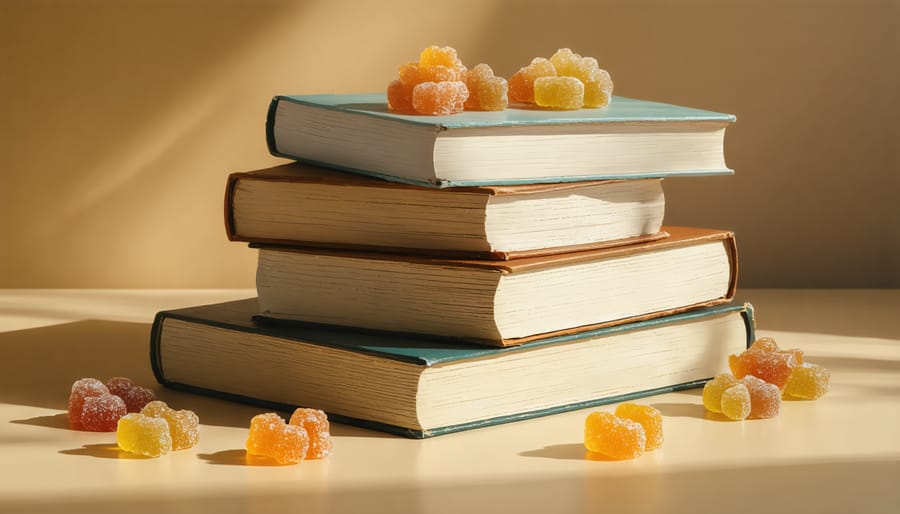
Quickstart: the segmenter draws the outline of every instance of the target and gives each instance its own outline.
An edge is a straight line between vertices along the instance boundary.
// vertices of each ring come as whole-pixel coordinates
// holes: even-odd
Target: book
[[[230,399],[288,412],[298,406],[323,409],[333,421],[422,438],[699,386],[726,367],[727,355],[743,351],[754,339],[753,313],[750,304],[710,307],[644,321],[534,341],[517,347],[493,348],[454,342],[278,323],[259,323],[253,316],[258,307],[256,298],[157,313],[151,332],[151,363],[158,382],[166,387]]]
[[[266,246],[259,247],[256,281],[261,316],[276,319],[395,332],[407,332],[460,339],[495,346],[509,346],[552,335],[638,320],[730,301],[735,291],[737,275],[737,254],[733,232],[685,227],[663,227],[669,237],[645,243],[500,261],[453,259],[426,256]]]
[[[394,183],[365,176],[297,163],[249,172],[233,173],[228,178],[225,199],[226,232],[230,240],[308,246],[358,248],[401,253],[416,252],[490,259],[500,259],[654,240],[666,235],[660,231],[665,208],[661,179],[579,182],[535,185],[495,186],[438,189]]]
[[[275,96],[270,105],[266,126],[268,148],[273,155],[370,175],[389,180],[437,187],[503,185],[591,180],[725,174],[731,173],[724,160],[724,135],[726,127],[736,119],[733,115],[616,96],[608,107],[565,111],[518,107],[492,112],[469,111],[447,116],[429,116],[389,112],[385,93]]]

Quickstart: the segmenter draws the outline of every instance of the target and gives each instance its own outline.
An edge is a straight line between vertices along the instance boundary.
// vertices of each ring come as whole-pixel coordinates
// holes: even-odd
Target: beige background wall
[[[431,3],[394,1],[154,1],[148,0],[0,1],[0,287],[252,287],[256,253],[240,244],[227,242],[222,227],[222,195],[226,174],[281,162],[267,155],[263,134],[264,113],[272,94],[382,90],[401,62],[411,60],[428,44],[454,45],[467,65],[485,61],[506,77],[537,55],[548,56],[562,45],[597,58],[615,79],[617,94],[735,113],[739,120],[727,134],[727,160],[737,173],[732,177],[667,180],[668,222],[732,228],[738,234],[743,287],[900,287],[900,132],[900,3],[896,0],[634,0],[571,2],[476,0]]]

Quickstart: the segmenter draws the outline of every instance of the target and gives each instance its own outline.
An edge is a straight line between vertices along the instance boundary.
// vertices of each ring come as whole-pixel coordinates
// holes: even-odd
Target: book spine
[[[164,386],[168,385],[164,374],[160,349],[160,343],[162,335],[163,323],[168,314],[164,310],[156,314],[151,328],[149,349],[150,355],[150,363],[153,374],[158,383]]]
[[[228,240],[233,241],[237,241],[233,206],[234,208],[234,197],[236,189],[242,173],[233,173],[228,176],[226,186],[224,200],[224,224]]]
[[[278,151],[275,138],[275,121],[277,109],[281,99],[279,96],[274,96],[269,105],[267,113],[265,131],[266,141],[269,152],[274,156],[278,157],[291,158],[291,157],[283,154]]]

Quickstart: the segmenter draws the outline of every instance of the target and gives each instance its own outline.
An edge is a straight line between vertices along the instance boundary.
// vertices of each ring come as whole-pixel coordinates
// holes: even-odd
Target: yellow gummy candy
[[[631,403],[619,404],[614,415],[637,422],[644,428],[646,435],[646,441],[645,450],[648,451],[657,449],[661,447],[664,441],[663,430],[663,421],[661,412],[657,409],[650,406]]]
[[[168,425],[164,419],[148,416],[138,413],[129,413],[119,420],[116,433],[117,443],[122,450],[132,453],[153,457],[157,457],[168,453],[172,448],[172,440]]]
[[[731,387],[738,383],[737,379],[729,373],[723,373],[716,376],[705,384],[703,391],[703,403],[706,410],[715,413],[722,413],[721,399],[724,392]]]
[[[534,96],[535,102],[538,106],[560,109],[566,109],[570,110],[579,109],[584,106],[584,84],[576,78],[572,77],[542,77],[534,80]]]

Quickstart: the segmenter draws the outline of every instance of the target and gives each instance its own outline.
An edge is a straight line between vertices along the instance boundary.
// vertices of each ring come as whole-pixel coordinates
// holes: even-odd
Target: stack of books
[[[724,368],[728,355],[745,349],[753,339],[753,313],[749,305],[731,305],[737,281],[737,251],[731,231],[663,225],[665,206],[662,178],[730,173],[724,161],[724,133],[734,116],[617,96],[608,108],[561,111],[511,108],[500,112],[467,112],[442,118],[389,113],[384,94],[275,97],[269,110],[266,132],[271,153],[298,161],[273,168],[230,175],[226,187],[225,212],[227,237],[258,247],[257,298],[158,313],[151,333],[151,359],[156,378],[166,386],[289,410],[298,405],[323,409],[334,419],[418,438],[699,386]]]

